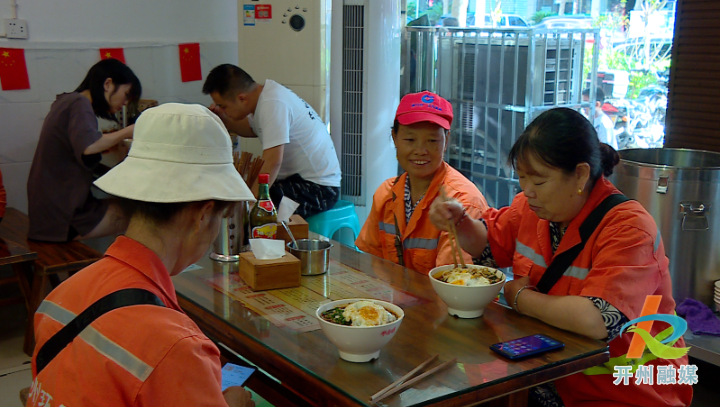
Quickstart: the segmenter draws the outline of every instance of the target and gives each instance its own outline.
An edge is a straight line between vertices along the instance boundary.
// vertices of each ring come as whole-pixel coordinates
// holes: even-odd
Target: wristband
[[[518,298],[520,293],[525,289],[530,289],[534,291],[538,292],[537,288],[534,286],[524,286],[518,290],[515,296],[514,301],[514,308],[516,312],[521,313],[518,308]]]

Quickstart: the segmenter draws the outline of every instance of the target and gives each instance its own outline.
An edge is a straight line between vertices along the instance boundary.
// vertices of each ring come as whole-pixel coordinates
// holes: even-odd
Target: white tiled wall
[[[80,83],[91,66],[99,60],[99,48],[83,46],[73,50],[72,44],[63,43],[63,49],[30,48],[25,50],[31,89],[18,91],[0,91],[0,167],[7,192],[8,206],[15,207],[23,211],[27,211],[26,182],[43,120],[57,94],[74,90]],[[140,79],[143,87],[143,98],[156,99],[162,103],[174,102],[211,104],[211,99],[201,93],[203,81],[183,83],[180,78],[178,48],[176,44],[126,46],[124,50],[126,61]],[[204,79],[213,67],[222,63],[238,63],[237,42],[229,41],[200,42],[201,64]]]

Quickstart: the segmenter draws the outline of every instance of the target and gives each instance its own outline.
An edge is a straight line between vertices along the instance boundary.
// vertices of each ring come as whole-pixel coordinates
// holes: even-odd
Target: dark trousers
[[[283,196],[285,196],[300,204],[295,213],[306,219],[310,216],[327,210],[332,208],[338,200],[340,195],[340,188],[324,186],[303,179],[299,174],[295,174],[282,180],[276,180],[274,184],[270,187],[270,196],[275,206],[278,207]]]

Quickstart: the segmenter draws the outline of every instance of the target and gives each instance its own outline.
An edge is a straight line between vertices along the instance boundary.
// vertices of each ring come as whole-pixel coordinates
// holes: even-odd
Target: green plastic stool
[[[359,220],[354,208],[354,203],[343,200],[338,200],[334,207],[327,211],[311,216],[306,220],[309,225],[309,230],[331,239],[337,231],[343,228],[347,228],[351,229],[354,235],[351,242],[343,236],[339,241],[343,244],[350,247],[355,248],[355,239],[359,236],[360,230]]]

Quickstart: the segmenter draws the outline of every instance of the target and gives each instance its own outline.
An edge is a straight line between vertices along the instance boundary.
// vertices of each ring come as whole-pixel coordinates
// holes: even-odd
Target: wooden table
[[[22,298],[18,297],[1,300],[0,305],[6,305],[13,303],[24,301],[27,309],[30,309],[29,298],[30,290],[28,279],[32,272],[32,262],[37,259],[38,255],[28,247],[25,237],[26,233],[21,224],[15,222],[16,216],[10,216],[18,211],[13,208],[7,208],[5,217],[0,224],[0,266],[7,265],[11,265],[16,276],[0,279],[0,285],[8,283],[17,282],[20,287]]]
[[[401,392],[381,401],[379,405],[396,406],[467,406],[495,399],[494,405],[519,405],[526,402],[527,393],[521,390],[575,373],[608,361],[607,344],[560,330],[495,303],[488,306],[483,317],[475,319],[459,319],[448,314],[446,305],[436,296],[428,277],[365,253],[360,253],[336,243],[331,251],[331,259],[388,283],[394,288],[427,300],[423,303],[404,307],[405,318],[396,335],[381,351],[379,358],[370,363],[350,363],[340,359],[336,347],[329,342],[320,330],[298,333],[277,326],[249,308],[206,283],[204,279],[215,276],[226,282],[231,274],[237,272],[237,263],[215,262],[206,257],[197,264],[203,268],[182,273],[173,279],[181,306],[210,337],[224,344],[272,376],[311,405],[328,406],[369,406],[371,395],[396,380],[433,355],[439,353],[439,362],[457,358],[456,364]],[[489,349],[490,344],[543,332],[565,343],[563,350],[516,362],[503,359]],[[310,279],[321,279],[326,294],[332,291],[333,279],[332,272],[322,276],[302,277],[303,285],[318,287],[318,282]]]

